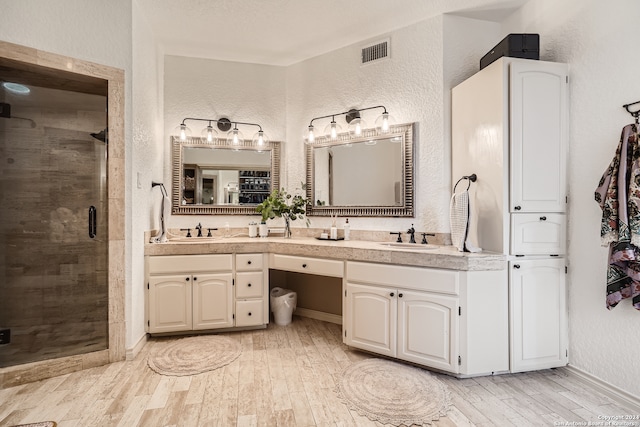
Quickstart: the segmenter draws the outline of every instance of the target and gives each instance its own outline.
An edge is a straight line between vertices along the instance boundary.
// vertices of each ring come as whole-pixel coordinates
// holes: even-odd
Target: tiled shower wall
[[[0,303],[0,328],[11,328],[11,343],[0,347],[0,367],[103,350],[108,347],[108,270],[106,144],[90,136],[106,127],[106,97],[73,93],[48,89],[39,89],[32,95],[48,99],[39,106],[5,93],[0,94],[0,101],[12,104],[11,116],[32,119],[0,118]],[[88,237],[88,207],[96,206],[98,225],[96,239]],[[50,103],[57,98],[60,104]]]

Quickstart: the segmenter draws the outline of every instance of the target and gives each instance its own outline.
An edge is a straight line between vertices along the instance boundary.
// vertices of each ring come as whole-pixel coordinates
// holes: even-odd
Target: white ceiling
[[[452,13],[468,17],[499,22],[528,0],[136,0],[158,40],[164,47],[165,54],[285,66],[349,45],[367,40],[444,13]]]

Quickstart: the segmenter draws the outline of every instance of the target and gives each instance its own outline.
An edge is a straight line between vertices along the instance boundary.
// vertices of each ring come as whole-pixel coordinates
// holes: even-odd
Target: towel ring
[[[463,180],[466,179],[468,180],[468,186],[466,190],[468,191],[470,187],[471,182],[476,182],[477,178],[477,176],[475,173],[468,176],[464,176],[458,180],[454,186],[454,190],[453,191],[455,194],[457,185]]]

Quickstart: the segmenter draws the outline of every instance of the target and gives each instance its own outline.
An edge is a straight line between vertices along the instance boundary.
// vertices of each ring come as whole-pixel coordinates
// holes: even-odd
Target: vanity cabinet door
[[[450,372],[457,372],[458,312],[458,298],[421,292],[399,290],[397,295],[398,309],[398,321],[397,354],[398,358]]]
[[[149,290],[148,294],[149,298],[149,315],[148,332],[153,333],[159,333],[192,330],[192,298],[191,275],[182,275],[167,275],[151,277],[149,280]]]
[[[232,273],[220,273],[218,274],[201,274],[192,276],[193,296],[193,329],[198,330],[230,327],[233,326],[233,306]]]
[[[348,283],[346,283],[346,304],[343,316],[345,320],[344,330],[345,334],[345,344],[384,355],[396,357],[397,306],[396,299],[397,289]]]
[[[565,266],[564,259],[513,260],[509,263],[510,275],[511,323],[511,371],[516,372],[564,366],[567,364],[567,326],[566,309]]]
[[[511,212],[566,212],[566,164],[568,141],[568,117],[567,113],[568,85],[568,69],[566,64],[537,61],[515,61],[510,64],[509,73],[510,89],[509,93],[511,110],[510,118],[510,153],[511,157],[510,186]]]

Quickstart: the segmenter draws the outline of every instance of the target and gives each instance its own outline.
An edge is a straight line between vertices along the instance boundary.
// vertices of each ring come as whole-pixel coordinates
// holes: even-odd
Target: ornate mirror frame
[[[243,150],[258,151],[252,140],[242,140],[239,144],[235,145],[228,143],[223,139],[219,139],[209,142],[204,138],[193,137],[183,141],[171,136],[172,152],[172,213],[178,215],[208,215],[258,215],[255,209],[258,204],[240,205],[231,204],[211,205],[184,205],[180,203],[182,199],[183,165],[183,148],[190,147],[237,150]],[[280,188],[280,141],[269,141],[260,151],[269,151],[271,155],[271,190]]]
[[[347,133],[340,134],[337,140],[332,141],[325,137],[316,138],[315,142],[306,144],[306,178],[307,182],[306,197],[313,203],[307,207],[307,216],[329,216],[334,215],[356,217],[371,217],[375,216],[392,217],[414,217],[414,143],[415,123],[395,125],[392,132],[383,134],[374,129],[365,130],[361,138],[354,139]],[[403,204],[399,206],[329,206],[315,205],[314,149],[324,147],[349,144],[364,143],[374,140],[393,138],[401,138],[403,161]]]

